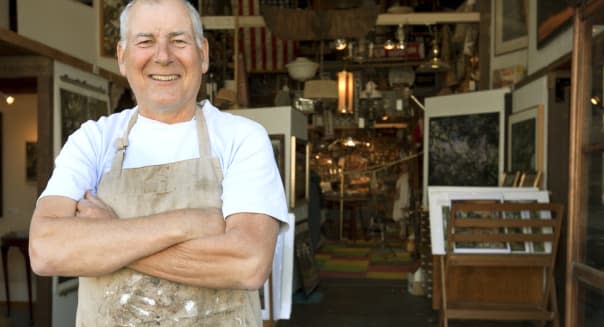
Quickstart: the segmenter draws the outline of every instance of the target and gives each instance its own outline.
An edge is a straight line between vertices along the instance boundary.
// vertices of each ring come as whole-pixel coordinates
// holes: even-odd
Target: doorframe
[[[592,44],[593,44],[592,27],[595,23],[601,24],[604,20],[604,15],[601,14],[604,9],[604,0],[584,0],[578,2],[573,18],[572,49],[582,49],[572,52],[571,85],[571,101],[569,147],[569,169],[568,222],[566,296],[565,311],[566,315],[565,326],[583,326],[583,316],[580,309],[581,293],[581,284],[589,285],[604,291],[604,272],[600,271],[589,266],[585,262],[585,250],[586,238],[585,227],[587,219],[586,183],[588,170],[585,156],[589,154],[589,142],[588,127],[585,121],[590,109],[589,103],[591,84]]]

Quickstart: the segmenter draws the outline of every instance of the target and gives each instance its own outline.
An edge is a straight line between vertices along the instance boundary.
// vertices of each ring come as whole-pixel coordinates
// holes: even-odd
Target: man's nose
[[[156,49],[156,51],[154,59],[155,62],[160,64],[165,65],[169,64],[172,60],[172,56],[170,47],[169,46],[169,42],[165,40],[164,40],[157,42]]]

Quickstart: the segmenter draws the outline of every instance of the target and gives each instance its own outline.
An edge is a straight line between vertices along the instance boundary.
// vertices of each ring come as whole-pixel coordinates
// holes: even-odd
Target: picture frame
[[[537,49],[543,48],[548,42],[565,29],[570,28],[574,10],[567,0],[537,0],[537,11],[536,15],[537,21]]]
[[[269,138],[271,142],[273,149],[274,155],[280,175],[285,188],[285,134],[269,134]]]
[[[515,171],[517,172],[504,172],[502,175],[500,186],[505,187],[515,187],[519,185],[520,180],[521,176],[521,172],[519,171]]]
[[[501,187],[444,187],[434,186],[428,188],[429,220],[430,226],[432,254],[437,255],[446,255],[446,229],[448,225],[448,214],[453,200],[489,200],[498,199],[503,202],[510,201],[534,201],[542,203],[549,203],[549,193],[546,191],[541,191],[535,188]],[[503,253],[497,250],[490,251],[487,249],[474,252],[494,252]]]
[[[110,115],[110,109],[109,104],[110,102],[108,92],[109,86],[107,81],[99,77],[79,70],[70,66],[55,61],[54,74],[54,91],[55,101],[53,117],[54,123],[53,148],[55,157],[69,136],[85,122],[88,120],[95,120],[104,115]]]
[[[302,287],[306,296],[310,295],[320,283],[319,270],[314,258],[314,252],[309,229],[296,233],[295,242],[295,247],[296,261],[299,268],[299,275],[302,282]]]
[[[505,118],[505,104],[504,95],[510,90],[504,88],[500,89],[426,98],[424,126],[423,195],[422,204],[427,207],[427,190],[429,186],[460,186],[489,187],[498,186],[500,182],[500,177],[504,170]]]
[[[547,168],[545,159],[547,155],[545,116],[544,106],[539,104],[516,112],[510,115],[508,120],[507,135],[507,169],[511,171],[532,172],[540,172],[544,174]],[[544,185],[542,178],[539,178],[537,187],[543,187]],[[530,184],[523,183],[523,187]]]
[[[309,174],[310,152],[310,144],[305,140],[291,135],[290,146],[290,185],[289,200],[290,208],[296,208],[296,205],[304,201],[307,201],[309,196],[308,192],[309,190]]]
[[[541,188],[541,180],[542,172],[540,171],[532,171],[528,172],[523,172],[520,178],[518,185],[520,187],[530,187]]]
[[[528,0],[495,0],[495,24],[494,47],[496,56],[526,48],[528,45],[528,30],[529,4]]]
[[[99,0],[99,23],[100,25],[99,30],[100,36],[99,34],[100,46],[99,44],[100,55],[103,57],[116,58],[116,49],[117,43],[120,37],[119,22],[119,16],[122,10],[129,1],[117,1]]]

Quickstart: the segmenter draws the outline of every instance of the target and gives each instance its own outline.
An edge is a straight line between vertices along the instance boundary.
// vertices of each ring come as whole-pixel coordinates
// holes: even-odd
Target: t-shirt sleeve
[[[288,221],[287,217],[288,211],[282,180],[275,161],[272,146],[265,130],[259,125],[255,125],[242,136],[240,141],[233,147],[230,162],[226,162],[223,183],[223,213],[225,217],[235,213],[248,212],[261,213],[271,216],[284,223]]]
[[[61,150],[55,161],[55,167],[45,189],[40,197],[55,195],[68,197],[77,201],[81,199],[86,190],[91,190],[96,191],[96,187],[98,179],[98,165],[100,137],[94,122],[90,121],[85,123],[75,132],[70,136]]]

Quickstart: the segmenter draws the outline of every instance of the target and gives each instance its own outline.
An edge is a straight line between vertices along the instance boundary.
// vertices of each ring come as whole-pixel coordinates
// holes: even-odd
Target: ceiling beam
[[[476,12],[467,12],[463,13],[451,12],[436,12],[434,13],[419,13],[397,14],[379,14],[376,21],[376,25],[384,26],[391,25],[427,25],[451,23],[480,23],[480,13]],[[230,30],[234,29],[236,16],[203,16],[202,21],[206,30]],[[258,27],[265,27],[265,22],[263,16],[237,16],[239,27],[245,28]]]

